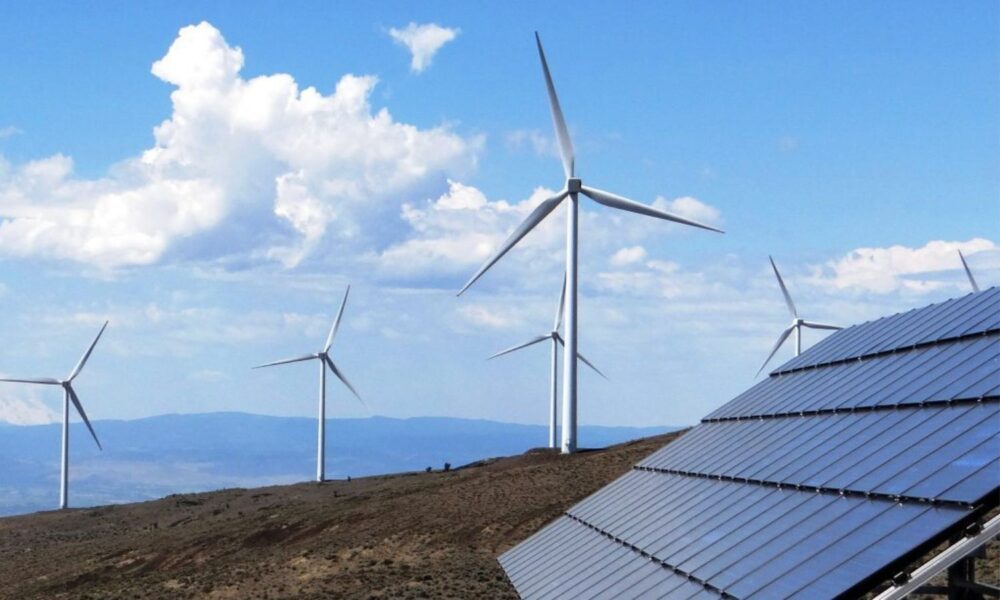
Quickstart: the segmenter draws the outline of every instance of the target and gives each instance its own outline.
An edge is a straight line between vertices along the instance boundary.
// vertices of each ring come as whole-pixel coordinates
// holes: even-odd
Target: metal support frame
[[[905,582],[896,584],[875,597],[873,600],[898,600],[917,592],[947,593],[950,600],[970,600],[983,598],[985,594],[1000,598],[1000,589],[973,581],[975,574],[974,567],[969,566],[969,561],[965,561],[970,555],[1000,534],[1000,514],[991,519],[976,533],[971,533],[953,544],[915,570]],[[943,590],[924,585],[947,569],[949,577],[949,586]]]

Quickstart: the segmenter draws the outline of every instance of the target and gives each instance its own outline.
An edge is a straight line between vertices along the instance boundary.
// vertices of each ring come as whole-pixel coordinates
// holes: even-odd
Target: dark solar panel
[[[833,335],[713,413],[683,437],[646,458],[629,473],[567,511],[565,515],[501,557],[501,564],[523,598],[853,598],[896,572],[888,572],[998,503],[1000,486],[1000,290],[994,289],[843,330]]]
[[[1000,355],[1000,335],[980,335],[951,343],[931,345],[828,367],[797,371],[767,378],[709,415],[705,420],[790,414],[817,411],[842,410],[980,398],[996,394],[1000,381],[997,372]]]
[[[948,339],[979,334],[1000,329],[1000,286],[985,291],[854,326],[829,336],[805,353],[780,366],[775,372],[782,372],[910,347]]]

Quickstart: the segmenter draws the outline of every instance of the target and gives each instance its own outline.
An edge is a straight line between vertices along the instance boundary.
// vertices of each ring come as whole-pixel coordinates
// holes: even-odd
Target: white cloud
[[[981,238],[975,238],[965,242],[935,240],[917,248],[897,245],[885,248],[857,248],[840,259],[828,261],[824,266],[814,266],[809,282],[830,290],[859,291],[886,294],[898,291],[921,294],[932,292],[945,287],[957,287],[967,291],[968,285],[963,273],[960,277],[955,277],[962,268],[957,252],[961,250],[967,257],[983,251],[993,252],[998,249],[994,242]]]
[[[58,416],[54,411],[37,399],[31,398],[20,398],[5,394],[0,396],[0,421],[16,425],[37,425],[57,422]]]
[[[657,197],[652,204],[655,207],[682,217],[709,225],[716,225],[720,224],[721,215],[719,210],[712,206],[702,202],[695,198],[688,196],[679,197],[671,201],[661,197]]]
[[[22,130],[14,126],[5,126],[0,128],[0,140],[10,137],[23,133]]]
[[[71,158],[58,155],[12,167],[0,158],[0,254],[76,261],[105,269],[154,263],[169,258],[212,258],[240,256],[254,260],[276,260],[289,267],[316,253],[322,242],[343,243],[358,239],[363,219],[397,218],[397,208],[408,195],[440,183],[444,175],[462,173],[474,167],[483,139],[461,137],[445,127],[422,129],[394,120],[387,109],[374,110],[368,101],[378,78],[345,74],[328,96],[311,87],[300,89],[291,75],[281,73],[244,79],[240,74],[245,59],[241,48],[229,46],[218,30],[206,22],[183,28],[163,58],[153,63],[152,74],[177,88],[171,93],[172,115],[154,129],[155,145],[138,156],[124,161],[99,180],[75,178]]]
[[[386,249],[377,256],[376,263],[384,272],[395,275],[455,274],[483,262],[517,225],[543,200],[555,192],[544,188],[537,188],[528,199],[512,204],[504,200],[490,201],[479,189],[449,180],[449,191],[422,207],[405,204],[401,215],[412,230],[409,238]],[[552,248],[562,230],[555,215],[551,215],[518,245],[519,255],[524,256],[524,250]]]
[[[505,136],[505,141],[508,148],[512,150],[520,150],[526,147],[530,149],[538,156],[542,156],[559,157],[559,149],[555,139],[542,133],[537,130],[527,130],[521,129],[509,132]]]
[[[412,22],[402,29],[391,28],[388,33],[396,42],[406,47],[411,52],[411,70],[416,73],[420,73],[429,67],[436,52],[447,43],[455,39],[460,32],[458,28],[446,28],[434,23],[422,24]]]
[[[643,246],[624,247],[615,252],[610,259],[611,264],[618,267],[622,267],[636,264],[646,259],[647,253]]]
[[[471,275],[473,268],[479,266],[542,201],[554,194],[554,190],[538,187],[526,199],[516,202],[488,199],[479,189],[450,180],[448,192],[422,206],[404,204],[401,217],[411,227],[408,237],[369,257],[383,274],[406,277],[436,275]],[[649,238],[660,239],[665,230],[680,230],[662,221],[619,211],[601,211],[583,210],[580,214],[580,230],[586,241],[581,247],[581,263],[605,262],[610,254],[621,251],[623,241],[636,243]],[[543,271],[560,268],[564,260],[565,228],[564,208],[559,207],[527,235],[502,259],[505,264],[514,262],[524,281]],[[721,219],[718,210],[693,198],[685,197],[673,201],[657,198],[653,205],[686,217],[716,224]],[[634,248],[627,252],[638,253]]]
[[[507,309],[501,309],[476,304],[474,305],[465,305],[458,309],[460,316],[473,325],[482,326],[494,329],[507,329],[519,325],[522,320],[519,314],[514,311]]]

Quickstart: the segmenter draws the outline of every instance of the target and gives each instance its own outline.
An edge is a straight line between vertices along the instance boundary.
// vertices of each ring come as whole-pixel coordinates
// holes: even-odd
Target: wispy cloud
[[[14,392],[7,390],[0,390],[0,422],[5,422],[16,425],[35,425],[52,423],[58,421],[58,414],[35,397],[16,396]]]
[[[435,23],[421,24],[412,22],[402,28],[392,28],[387,32],[396,42],[406,47],[411,54],[411,72],[420,73],[430,66],[436,52],[447,43],[455,39],[460,32],[459,28],[447,28]]]
[[[19,128],[14,126],[5,126],[0,128],[0,140],[14,136],[24,132]]]
[[[981,252],[996,253],[998,249],[993,241],[981,238],[974,238],[965,242],[936,240],[917,248],[898,245],[887,247],[858,248],[837,259],[813,267],[809,283],[831,291],[866,292],[881,294],[897,292],[925,294],[947,287],[969,289],[964,274],[959,275],[962,268],[958,254],[959,249],[969,257]]]

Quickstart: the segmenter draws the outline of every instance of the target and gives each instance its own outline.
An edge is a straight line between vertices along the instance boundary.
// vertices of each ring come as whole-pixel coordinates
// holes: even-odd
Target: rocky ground
[[[676,436],[670,434],[567,457],[544,450],[488,461],[447,472],[415,473],[330,482],[175,496],[144,503],[50,512],[0,519],[0,598],[132,598],[516,598],[496,560],[497,556]]]

